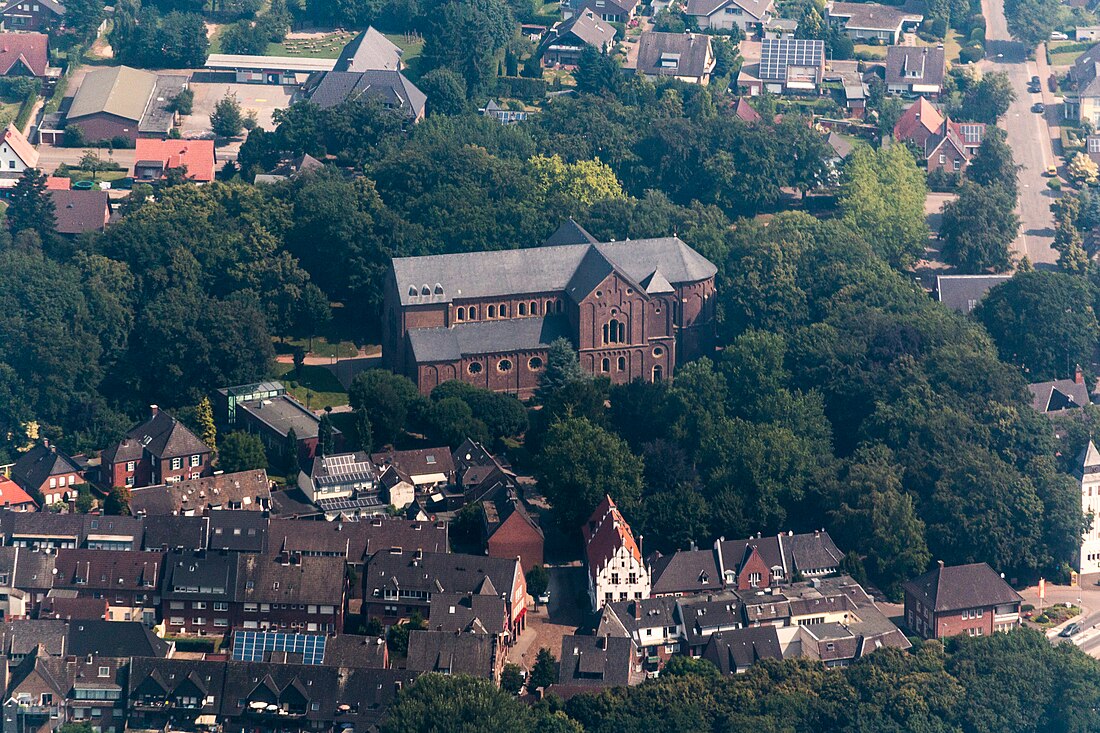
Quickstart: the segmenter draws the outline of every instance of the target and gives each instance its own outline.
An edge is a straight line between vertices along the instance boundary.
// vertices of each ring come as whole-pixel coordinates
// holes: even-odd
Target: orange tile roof
[[[642,559],[640,549],[628,524],[609,495],[604,498],[582,529],[585,542],[589,573],[595,579],[598,570],[604,567],[620,548],[625,546],[632,556],[640,563]]]
[[[28,494],[13,481],[0,475],[0,506],[17,506],[25,504],[30,504],[37,507],[36,503],[29,494]]]
[[[189,179],[199,182],[211,182],[214,178],[215,154],[213,140],[158,140],[141,138],[136,141],[135,160],[139,162],[146,161],[160,161],[165,169],[186,166]]]
[[[71,179],[67,177],[51,176],[47,176],[46,186],[47,190],[71,190]]]
[[[920,127],[924,127],[929,134],[933,134],[944,124],[944,118],[930,101],[922,96],[902,114],[895,126],[894,131],[895,140],[903,141],[911,138]]]
[[[33,168],[37,167],[39,156],[38,152],[25,138],[14,125],[8,124],[3,134],[3,139],[19,157],[26,167]]]

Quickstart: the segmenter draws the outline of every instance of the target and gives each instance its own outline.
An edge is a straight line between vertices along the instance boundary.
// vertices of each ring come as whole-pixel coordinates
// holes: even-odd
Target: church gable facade
[[[577,348],[582,369],[620,384],[639,378],[650,382],[671,377],[678,361],[696,358],[714,347],[714,265],[675,237],[659,239],[546,246],[539,248],[393,259],[384,302],[383,361],[387,367],[411,378],[425,395],[441,382],[457,379],[482,387],[528,396],[537,388],[550,342],[564,336]]]

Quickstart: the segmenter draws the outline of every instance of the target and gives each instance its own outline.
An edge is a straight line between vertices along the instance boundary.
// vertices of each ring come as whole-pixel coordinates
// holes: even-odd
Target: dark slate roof
[[[105,228],[109,209],[109,199],[107,191],[97,190],[48,190],[47,192],[53,200],[55,210],[56,232],[63,234],[78,234],[91,231],[101,231]]]
[[[664,596],[653,598],[606,603],[603,607],[597,629],[597,636],[626,632],[644,644],[645,638],[639,635],[639,629],[677,626],[677,598],[672,596]]]
[[[716,555],[713,549],[682,551],[665,556],[657,554],[650,558],[651,576],[651,591],[652,595],[679,593],[692,593],[723,588],[723,578],[718,566]]]
[[[985,562],[955,566],[940,566],[919,577],[904,584],[903,589],[938,612],[984,607],[1019,602],[1023,599]]]
[[[365,574],[365,594],[369,599],[377,588],[380,597],[383,588],[395,584],[406,590],[421,590],[431,594],[447,592],[467,593],[510,594],[516,574],[520,571],[517,560],[473,555],[428,552],[418,553],[414,551],[392,549],[376,551],[367,564]]]
[[[343,557],[309,556],[287,553],[281,556],[246,553],[239,553],[238,559],[235,599],[239,602],[310,604],[342,605],[344,590],[342,580],[344,575],[345,561]]]
[[[39,4],[45,8],[58,15],[62,15],[66,12],[63,5],[55,0],[40,0]],[[0,13],[7,13],[13,11],[19,12],[19,5],[26,0],[11,0],[11,2],[5,3],[0,9]]]
[[[140,459],[143,448],[152,455],[161,458],[183,456],[198,454],[208,454],[212,451],[192,432],[168,413],[158,409],[147,420],[128,431],[123,441],[104,452],[104,461],[115,463],[124,460],[133,460]]]
[[[787,563],[785,569],[790,577],[795,571],[804,572],[817,572],[830,571],[838,567],[844,555],[835,544],[827,532],[822,531],[809,533],[780,536],[780,540]]]
[[[552,246],[586,244],[594,244],[598,241],[585,229],[571,217],[561,223],[554,233],[543,242],[543,246]]]
[[[505,630],[507,622],[507,604],[499,596],[475,593],[441,593],[433,595],[428,622],[428,628],[434,631],[455,632],[477,629],[482,633],[499,633]]]
[[[75,473],[79,474],[81,470],[73,460],[60,451],[54,446],[47,447],[41,444],[36,444],[19,458],[11,469],[11,478],[23,489],[29,491],[33,489],[37,489],[51,477]]]
[[[83,546],[90,537],[109,537],[113,540],[130,542],[133,548],[141,547],[142,523],[141,518],[118,516],[67,514],[56,514],[48,512],[16,512],[0,509],[0,531],[4,532],[4,544],[10,544],[17,539],[29,539],[58,536],[73,538],[78,546]]]
[[[836,18],[844,18],[846,27],[867,30],[895,30],[904,22],[919,22],[924,19],[922,14],[903,7],[897,7],[875,3],[853,2],[833,2],[828,9],[828,16]]]
[[[677,614],[683,626],[685,637],[689,645],[698,646],[705,643],[714,630],[734,628],[742,624],[742,602],[735,593],[728,591],[714,594],[691,596],[677,598]]]
[[[703,654],[704,658],[715,664],[723,674],[734,674],[740,669],[744,669],[763,659],[782,659],[782,652],[775,627],[767,625],[719,632],[712,635]]]
[[[144,532],[143,548],[148,551],[178,549],[198,550],[206,547],[206,539],[207,523],[203,517],[195,516],[151,515],[143,518]]]
[[[263,552],[267,547],[268,516],[263,512],[221,510],[209,512],[208,525],[208,549],[247,552]]]
[[[54,656],[62,656],[67,648],[68,627],[64,621],[56,620],[14,620],[3,624],[0,628],[3,639],[3,654],[7,656],[22,656],[31,653],[37,644],[42,644],[47,654]]]
[[[217,597],[229,601],[233,599],[236,585],[237,559],[235,553],[203,552],[184,552],[169,552],[165,558],[162,594],[164,598],[187,600],[194,598],[205,600]]]
[[[15,587],[22,590],[43,590],[47,591],[53,587],[53,573],[56,561],[56,555],[25,548],[13,548],[19,553],[12,582]]]
[[[601,271],[609,264],[630,279],[639,282],[658,269],[673,285],[705,281],[716,274],[716,266],[676,237],[600,243],[395,258],[391,264],[402,305],[449,302],[456,296],[470,299],[561,292],[582,279],[589,282],[592,278],[579,271],[583,267],[599,267]],[[603,257],[589,258],[589,251],[595,249]],[[578,300],[588,294],[570,293]]]
[[[886,66],[886,81],[888,85],[910,85],[914,84],[942,86],[945,74],[945,53],[943,47],[897,46],[891,46],[887,49]],[[913,76],[914,71],[917,75]]]
[[[318,517],[321,513],[317,506],[310,501],[299,488],[294,487],[284,490],[274,491],[271,495],[271,515],[288,519],[304,519]]]
[[[138,622],[125,622],[94,620],[70,621],[68,635],[68,653],[80,657],[90,655],[112,657],[166,657],[171,649],[171,645],[154,634],[151,629]]]
[[[327,639],[324,652],[323,665],[330,666],[352,668],[368,668],[381,669],[385,668],[386,656],[386,646],[384,638],[347,634],[338,634]]]
[[[460,324],[452,327],[412,329],[407,333],[416,363],[450,362],[469,356],[512,353],[518,351],[538,351],[547,349],[552,341],[569,333],[568,321],[563,315],[490,321],[480,321]],[[489,368],[497,368],[493,363]]]
[[[370,70],[361,72],[340,72],[336,71],[324,73],[320,80],[309,94],[309,101],[323,108],[333,107],[351,99],[363,98],[379,100],[385,106],[400,110],[407,118],[416,119],[423,115],[427,97],[398,70]]]
[[[567,37],[571,35],[577,39],[581,44],[592,46],[602,51],[609,47],[613,44],[616,33],[615,27],[609,23],[599,18],[589,9],[584,9],[573,17],[557,25],[547,33],[542,43],[543,48],[556,44],[569,46],[573,44]]]
[[[945,276],[941,275],[936,277],[936,296],[938,301],[955,310],[964,314],[971,312],[991,288],[1010,279],[1012,275],[955,275]]]
[[[399,70],[401,62],[402,49],[372,27],[368,27],[345,46],[336,62],[334,70],[344,72],[359,72],[371,70]]]
[[[1032,395],[1032,407],[1037,411],[1043,413],[1052,412],[1083,407],[1091,402],[1087,386],[1084,382],[1078,382],[1073,379],[1063,379],[1052,381],[1028,384],[1028,388]]]
[[[559,684],[600,687],[625,686],[639,680],[633,669],[636,645],[630,638],[611,636],[590,636],[568,635],[563,637],[560,657]]]
[[[720,549],[724,571],[740,572],[742,565],[751,553],[751,549],[756,549],[769,568],[787,568],[778,537],[770,534],[770,536],[730,541],[720,540]]]
[[[445,474],[450,477],[454,474],[453,458],[448,447],[437,447],[433,448],[383,452],[372,454],[371,459],[376,465],[383,469],[392,466],[404,479],[411,479],[411,477],[435,474]]]
[[[292,428],[298,440],[318,438],[320,418],[292,397],[287,395],[279,395],[274,397],[258,400],[236,403],[236,409],[248,414],[258,421],[268,426],[285,438]],[[334,434],[340,434],[339,430],[334,428]]]
[[[464,674],[487,679],[493,679],[495,638],[488,634],[425,630],[416,630],[409,633],[407,667],[410,671],[425,672],[439,672],[449,674]]]
[[[189,689],[193,686],[203,693],[203,707],[194,712],[215,716],[219,712],[223,694],[225,662],[187,659],[165,659],[145,657],[131,660],[128,682],[129,698],[137,705],[139,697],[150,696],[163,700],[174,697],[173,693],[186,682]],[[206,702],[206,698],[212,698],[212,702]]]
[[[643,32],[640,37],[636,72],[648,75],[701,77],[712,72],[714,65],[714,58],[711,52],[711,40],[708,35],[700,33]]]
[[[137,549],[125,551],[94,549],[65,549],[57,550],[55,564],[55,587],[100,591],[108,594],[113,590],[136,591],[154,595],[159,587],[162,557],[159,553],[145,552]]]

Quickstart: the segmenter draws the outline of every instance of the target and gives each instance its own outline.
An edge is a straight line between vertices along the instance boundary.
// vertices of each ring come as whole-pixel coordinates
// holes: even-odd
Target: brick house
[[[236,553],[196,551],[174,551],[165,555],[161,595],[161,617],[168,633],[201,635],[210,634],[219,636],[228,633],[233,621],[230,611],[236,591],[237,571],[237,558]]]
[[[126,551],[77,549],[65,549],[57,551],[53,588],[71,591],[81,598],[104,599],[107,603],[107,621],[137,621],[149,626],[154,625],[159,606],[160,576],[163,555],[135,550]]]
[[[76,462],[47,441],[43,441],[21,455],[11,469],[11,479],[31,496],[40,495],[43,499],[45,505],[75,499],[78,493],[76,486],[84,482],[84,471]]]
[[[148,516],[171,515],[190,516],[203,515],[212,511],[227,510],[261,512],[270,510],[271,495],[270,491],[271,483],[265,469],[226,473],[136,489],[131,492],[130,507],[133,516]]]
[[[519,558],[525,573],[535,566],[544,564],[544,533],[515,494],[499,496],[495,501],[487,501],[483,503],[484,530],[486,538],[487,552],[490,557],[505,558]]]
[[[31,32],[21,32],[17,33],[0,33],[0,76],[22,76],[42,79],[47,76],[49,53],[49,38],[45,33]]]
[[[550,245],[536,248],[393,259],[385,290],[383,326],[383,360],[388,368],[411,377],[425,396],[441,382],[456,379],[492,390],[531,395],[539,383],[550,342],[562,336],[576,345],[583,370],[621,384],[636,378],[654,382],[672,376],[677,363],[707,353],[714,343],[715,266],[676,237],[617,242]]]
[[[96,726],[101,733],[116,733],[125,730],[125,704],[124,687],[128,659],[95,656],[66,658],[42,655],[37,651],[27,657],[14,669],[4,709],[7,731],[52,730],[65,723],[88,723]]]
[[[1020,611],[1022,599],[986,562],[955,566],[945,566],[941,561],[936,568],[903,585],[905,620],[910,630],[924,638],[941,638],[962,634],[981,636],[1010,630],[1020,625]]]
[[[64,6],[54,0],[13,0],[0,7],[0,22],[4,30],[15,31],[37,31],[46,32],[58,28],[63,21],[65,10]]]
[[[230,609],[232,619],[236,608],[240,608],[239,626],[245,629],[315,632],[342,632],[345,594],[345,559],[340,557],[312,556],[296,552],[282,551],[269,554],[239,554],[238,559],[236,590]]]
[[[38,506],[34,499],[15,482],[0,474],[0,506],[18,512],[33,512],[38,510]]]
[[[130,430],[120,442],[105,451],[102,456],[102,483],[107,487],[120,486],[134,488],[198,478],[211,475],[211,449],[172,416],[152,405],[149,419]]]
[[[638,600],[650,597],[650,570],[642,557],[640,545],[618,508],[609,496],[605,497],[582,528],[588,580],[588,594],[593,609],[599,611],[605,603],[615,601]]]
[[[216,154],[213,140],[160,140],[148,138],[141,138],[136,141],[134,178],[141,181],[160,181],[166,179],[169,170],[185,168],[187,180],[197,183],[207,183],[213,181],[216,162]]]

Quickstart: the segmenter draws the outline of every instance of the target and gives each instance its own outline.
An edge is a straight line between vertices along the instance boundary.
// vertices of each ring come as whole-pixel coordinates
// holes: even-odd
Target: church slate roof
[[[562,315],[497,321],[483,321],[460,324],[450,328],[415,329],[408,332],[408,337],[417,363],[426,363],[458,360],[466,356],[517,351],[546,349],[553,340],[568,334],[568,322]]]
[[[575,220],[570,217],[561,224],[558,228],[543,244],[543,246],[554,246],[584,244],[595,244],[598,240],[579,224]]]
[[[456,298],[464,299],[498,297],[566,291],[570,284],[592,283],[596,278],[591,273],[577,273],[582,268],[593,268],[595,275],[611,266],[638,283],[658,269],[671,284],[700,282],[714,276],[717,270],[713,264],[675,236],[604,243],[566,245],[510,250],[486,251],[394,259],[391,265],[402,306],[450,302]],[[595,249],[599,257],[588,256]]]

